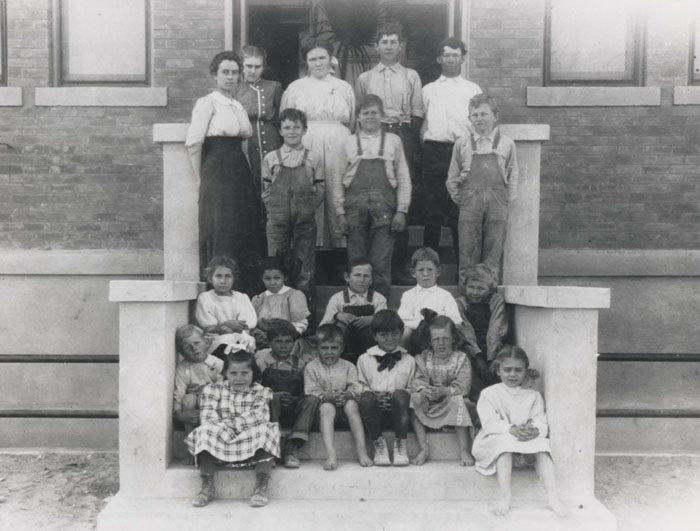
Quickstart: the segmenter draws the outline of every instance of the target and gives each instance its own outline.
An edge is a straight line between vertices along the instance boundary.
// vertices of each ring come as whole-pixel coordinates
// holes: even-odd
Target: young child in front
[[[411,403],[414,431],[420,447],[419,453],[411,463],[418,465],[424,464],[430,458],[430,451],[427,428],[435,430],[448,426],[454,426],[457,437],[460,451],[460,466],[474,466],[474,459],[471,453],[471,418],[465,402],[471,386],[471,365],[467,354],[454,349],[459,340],[456,327],[450,318],[445,316],[438,316],[429,321],[431,348],[415,357],[416,373],[412,385]]]
[[[368,258],[373,268],[375,289],[388,298],[391,286],[391,266],[395,234],[404,231],[411,197],[411,179],[400,136],[382,130],[383,104],[381,98],[374,94],[366,94],[359,99],[357,106],[357,121],[359,128],[357,133],[345,140],[343,152],[346,170],[341,182],[333,182],[332,195],[340,229],[347,234],[347,251],[349,259]]]
[[[195,309],[195,318],[200,327],[212,338],[210,352],[214,350],[221,342],[218,336],[226,334],[243,334],[247,337],[249,331],[253,330],[257,323],[257,316],[249,298],[246,294],[233,290],[233,286],[238,271],[236,262],[232,259],[227,257],[214,257],[205,268],[205,275],[212,289],[199,294]]]
[[[291,250],[295,256],[302,264],[295,287],[305,293],[313,307],[314,293],[315,257],[317,228],[315,218],[317,208],[323,203],[325,195],[325,178],[322,159],[318,154],[305,148],[302,144],[302,139],[307,130],[307,118],[303,111],[289,108],[281,111],[278,119],[279,129],[283,144],[280,148],[267,154],[262,163],[262,178],[263,182],[262,199],[267,213],[266,232],[268,244],[268,254],[271,256]]]
[[[356,367],[348,361],[340,358],[344,347],[343,333],[334,325],[328,324],[319,327],[316,334],[319,351],[318,357],[306,365],[304,373],[305,394],[317,397],[321,402],[319,411],[321,432],[327,456],[324,466],[325,470],[331,471],[337,469],[337,461],[334,443],[334,428],[336,424],[349,424],[354,441],[358,461],[362,467],[372,466],[373,462],[367,455],[364,430],[357,401],[361,390]]]
[[[391,424],[395,433],[393,449],[393,466],[407,466],[409,462],[406,445],[406,441],[410,420],[410,395],[408,389],[415,375],[415,360],[400,345],[404,325],[397,313],[391,310],[381,310],[375,314],[371,326],[377,345],[371,348],[358,359],[358,375],[362,390],[359,402],[360,412],[367,432],[374,447],[374,464],[378,466],[388,466],[392,464],[382,430],[383,424]]]
[[[518,170],[515,142],[511,138],[501,134],[496,125],[499,117],[497,105],[489,94],[478,94],[471,99],[469,105],[469,116],[474,132],[459,138],[455,144],[446,183],[451,198],[459,207],[458,230],[459,236],[460,272],[472,265],[483,263],[491,268],[499,279],[504,246],[509,208],[517,194]]]
[[[494,514],[505,515],[510,508],[511,496],[511,474],[513,466],[522,467],[534,464],[547,492],[549,508],[560,516],[567,516],[569,512],[560,501],[556,490],[554,470],[548,437],[548,424],[542,395],[537,390],[521,387],[528,374],[529,360],[522,348],[508,345],[504,347],[497,353],[494,362],[502,382],[484,389],[476,406],[482,426],[474,441],[472,452],[476,461],[476,470],[485,476],[497,473],[500,495],[494,506]]]
[[[271,404],[272,420],[277,421],[284,427],[291,427],[291,431],[286,440],[283,453],[284,465],[288,468],[297,468],[301,465],[296,452],[309,440],[309,434],[319,406],[319,399],[314,396],[304,396],[304,370],[305,362],[293,352],[294,344],[298,334],[292,324],[287,321],[279,319],[272,319],[267,329],[267,339],[271,347],[257,352],[255,358],[258,366],[262,372],[262,384],[274,391],[273,400]]]
[[[482,389],[487,386],[499,382],[492,364],[498,351],[502,348],[504,339],[508,332],[508,321],[504,297],[496,291],[497,281],[494,272],[484,264],[476,264],[465,269],[461,276],[459,286],[461,294],[455,299],[463,321],[461,330],[468,340],[467,344],[477,347],[470,354],[474,371],[471,398],[476,401]]]
[[[173,417],[184,423],[186,435],[190,433],[200,422],[200,411],[199,400],[204,385],[216,383],[222,378],[223,362],[219,359],[208,354],[209,343],[206,338],[202,329],[195,325],[188,324],[177,327],[175,339],[177,352],[184,358],[178,362],[175,375],[173,409]]]
[[[261,263],[262,279],[266,291],[253,297],[252,304],[257,314],[257,326],[252,332],[258,350],[269,347],[266,336],[266,332],[272,319],[281,319],[290,322],[300,337],[307,329],[309,324],[309,311],[306,296],[299,290],[290,287],[286,284],[289,277],[289,269],[282,256],[266,257]]]
[[[273,459],[280,455],[280,436],[278,423],[270,421],[269,403],[272,399],[272,391],[260,385],[260,373],[252,354],[242,350],[229,353],[224,360],[224,380],[204,387],[201,397],[201,425],[193,430],[184,441],[190,453],[196,457],[202,479],[202,489],[191,502],[196,507],[203,507],[215,498],[215,477],[217,461],[236,467],[255,465],[256,485],[249,502],[252,507],[260,507],[268,504],[268,486]]]
[[[418,248],[413,254],[411,261],[411,274],[416,280],[417,286],[403,293],[398,311],[399,315],[403,321],[405,328],[402,339],[402,345],[407,346],[411,343],[411,337],[424,317],[420,311],[427,308],[434,311],[439,315],[447,315],[455,324],[460,325],[462,320],[455,301],[451,294],[446,290],[436,285],[440,272],[440,261],[438,253],[430,247]],[[419,352],[411,352],[412,355]]]
[[[376,343],[371,330],[371,322],[376,312],[387,309],[387,300],[382,294],[374,291],[371,286],[373,276],[372,271],[372,266],[366,258],[358,258],[348,261],[345,274],[346,288],[330,297],[321,324],[335,324],[343,333],[345,349],[342,357],[355,364],[358,357]]]

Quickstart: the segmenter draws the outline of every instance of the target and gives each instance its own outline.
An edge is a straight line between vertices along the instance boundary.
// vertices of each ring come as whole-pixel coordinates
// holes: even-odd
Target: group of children
[[[362,467],[422,465],[430,458],[428,431],[453,427],[459,445],[461,466],[475,466],[479,472],[507,477],[512,462],[517,466],[529,462],[502,456],[523,453],[536,455],[537,466],[550,496],[550,506],[558,513],[566,513],[556,497],[547,437],[547,426],[541,394],[521,387],[529,364],[523,350],[503,344],[508,329],[503,298],[496,291],[495,277],[488,267],[480,265],[467,270],[462,294],[456,298],[436,284],[441,270],[438,255],[432,249],[422,248],[413,253],[411,270],[418,284],[403,294],[398,311],[388,310],[386,298],[371,288],[372,266],[366,259],[348,264],[345,289],[331,297],[323,319],[314,336],[301,336],[308,328],[309,313],[303,293],[285,285],[286,271],[280,257],[265,259],[261,273],[267,291],[252,299],[232,288],[237,273],[234,260],[216,257],[206,270],[212,289],[198,296],[195,314],[198,325],[190,324],[177,328],[176,345],[182,358],[176,370],[174,416],[185,425],[185,443],[201,469],[202,489],[192,502],[196,507],[208,504],[215,496],[213,476],[217,465],[255,466],[257,483],[249,504],[257,507],[266,504],[271,463],[276,457],[288,468],[300,467],[299,449],[305,445],[313,428],[320,429],[327,456],[323,466],[328,471],[337,469],[334,428],[350,428],[358,461]],[[510,480],[504,482],[496,513],[503,514],[509,509]],[[410,460],[407,450],[407,436],[412,423],[420,452]],[[391,450],[384,437],[385,428],[395,431]],[[482,425],[471,448],[475,425]],[[280,438],[280,427],[288,429],[286,437]]]

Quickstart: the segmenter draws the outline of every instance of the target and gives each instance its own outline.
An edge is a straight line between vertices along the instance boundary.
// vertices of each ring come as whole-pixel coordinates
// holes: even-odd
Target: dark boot
[[[214,475],[202,475],[202,486],[200,492],[193,499],[191,504],[195,507],[204,507],[215,498],[215,480]]]
[[[268,504],[268,486],[270,475],[263,473],[256,473],[256,486],[248,504],[252,507],[262,507]]]

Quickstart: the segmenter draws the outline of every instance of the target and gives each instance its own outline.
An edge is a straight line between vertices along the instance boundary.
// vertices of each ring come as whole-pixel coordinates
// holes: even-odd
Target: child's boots
[[[285,446],[284,455],[284,467],[289,468],[295,469],[300,467],[300,461],[297,454],[297,446],[296,440],[291,439],[286,442]]]
[[[268,505],[268,485],[270,476],[265,473],[256,473],[256,486],[250,499],[249,504],[252,507],[262,507]]]
[[[395,439],[393,449],[393,466],[409,466],[409,459],[407,453],[407,443],[406,439]]]
[[[391,462],[386,442],[383,435],[374,441],[374,466],[390,466]]]
[[[215,497],[215,479],[214,475],[210,474],[202,476],[202,486],[200,491],[193,499],[191,504],[195,507],[203,507],[209,504]]]

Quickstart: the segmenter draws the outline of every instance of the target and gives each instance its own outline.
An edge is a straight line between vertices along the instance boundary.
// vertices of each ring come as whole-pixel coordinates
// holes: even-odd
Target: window
[[[7,36],[6,27],[6,8],[4,0],[0,0],[0,85],[5,85],[7,81],[7,59],[6,34]]]
[[[643,25],[638,1],[632,0],[548,0],[546,22],[545,85],[593,85],[642,85],[643,39]]]
[[[55,46],[56,53],[54,59],[57,85],[121,85],[145,85],[149,83],[150,58],[149,15],[149,0],[54,0]]]

